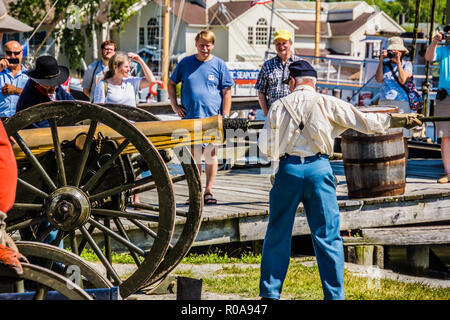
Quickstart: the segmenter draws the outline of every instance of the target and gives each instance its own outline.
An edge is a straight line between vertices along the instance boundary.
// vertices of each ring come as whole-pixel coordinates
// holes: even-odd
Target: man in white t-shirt
[[[97,83],[102,80],[105,73],[108,69],[109,60],[116,52],[116,43],[111,40],[105,40],[101,45],[101,51],[102,59],[95,61],[89,65],[84,75],[82,85],[83,89],[83,93],[92,101]]]

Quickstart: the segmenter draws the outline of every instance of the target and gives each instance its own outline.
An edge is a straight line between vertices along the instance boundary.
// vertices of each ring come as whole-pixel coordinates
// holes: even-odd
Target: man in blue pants
[[[411,128],[422,124],[417,114],[362,113],[352,105],[335,97],[316,93],[315,85],[317,74],[313,67],[306,61],[295,61],[289,67],[289,86],[291,94],[274,102],[269,111],[257,142],[261,151],[279,162],[278,168],[269,197],[269,223],[264,241],[261,265],[260,296],[264,299],[279,299],[289,264],[290,256],[292,231],[296,210],[300,202],[303,203],[311,234],[325,299],[344,300],[344,257],[342,240],[340,236],[340,219],[333,174],[328,158],[332,153],[335,138],[349,128],[368,134],[400,127]]]

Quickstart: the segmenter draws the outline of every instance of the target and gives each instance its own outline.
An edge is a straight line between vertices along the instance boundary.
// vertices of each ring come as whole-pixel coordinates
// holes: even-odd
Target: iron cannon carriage
[[[7,232],[17,239],[19,250],[25,255],[45,260],[43,266],[64,267],[76,265],[81,273],[83,281],[88,282],[91,288],[118,287],[121,297],[125,298],[139,290],[159,283],[171,271],[175,268],[191,247],[200,227],[203,206],[201,181],[197,167],[191,156],[188,146],[195,144],[212,142],[223,139],[222,117],[218,116],[201,120],[160,121],[158,117],[141,109],[118,105],[98,105],[80,101],[58,101],[37,105],[18,113],[4,122],[5,129],[12,141],[18,169],[16,201],[7,218]],[[120,276],[112,260],[115,247],[128,252],[136,266],[126,277]],[[95,270],[79,256],[87,246],[95,254],[105,270],[106,277]],[[189,198],[189,205],[184,205],[184,199],[175,199],[175,193],[184,195]],[[35,123],[45,123],[46,127],[33,127]],[[43,283],[51,288],[49,279]],[[180,232],[174,233],[176,223]],[[68,250],[61,249],[63,242]],[[182,205],[177,205],[177,200],[181,200]]]

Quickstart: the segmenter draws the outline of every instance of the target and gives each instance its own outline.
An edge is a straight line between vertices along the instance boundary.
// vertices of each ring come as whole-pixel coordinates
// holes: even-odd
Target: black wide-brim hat
[[[69,75],[69,68],[62,66],[58,66],[57,62],[55,58],[51,56],[41,56],[36,60],[36,64],[34,69],[27,72],[28,77],[34,81],[41,85],[48,86],[57,86],[63,83],[68,79]]]

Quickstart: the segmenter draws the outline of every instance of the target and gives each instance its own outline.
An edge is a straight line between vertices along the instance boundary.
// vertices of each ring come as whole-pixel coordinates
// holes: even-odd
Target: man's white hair
[[[295,79],[296,83],[297,83],[305,81],[312,81],[316,86],[316,81],[317,81],[316,77],[308,76],[302,76],[298,77],[295,77]]]

